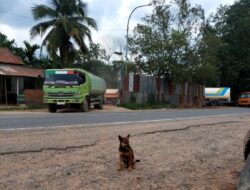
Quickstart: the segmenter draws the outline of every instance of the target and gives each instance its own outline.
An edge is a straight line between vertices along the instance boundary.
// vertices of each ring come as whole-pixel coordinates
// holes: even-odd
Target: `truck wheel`
[[[214,100],[212,101],[211,101],[210,105],[213,106],[215,106],[219,105],[218,101]]]
[[[83,112],[87,112],[89,107],[88,104],[88,102],[86,98],[85,97],[84,101],[80,106],[80,111]]]
[[[103,104],[102,99],[98,104],[97,108],[99,109],[103,109]]]
[[[250,152],[250,130],[249,130],[246,135],[244,141],[244,157],[246,161],[247,159],[247,158]]]
[[[48,111],[51,113],[55,113],[57,110],[57,105],[53,104],[48,104]]]

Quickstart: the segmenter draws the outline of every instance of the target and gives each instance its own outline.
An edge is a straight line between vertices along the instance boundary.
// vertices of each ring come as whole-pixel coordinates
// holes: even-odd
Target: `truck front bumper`
[[[74,104],[81,104],[83,102],[83,98],[64,98],[60,99],[48,98],[44,98],[43,101],[46,104],[55,104],[59,105]]]

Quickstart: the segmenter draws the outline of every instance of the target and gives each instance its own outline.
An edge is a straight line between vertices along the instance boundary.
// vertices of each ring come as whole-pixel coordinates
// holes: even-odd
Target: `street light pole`
[[[133,9],[129,16],[127,23],[126,39],[126,47],[125,58],[127,62],[128,60],[128,54],[127,56],[128,52],[128,39],[129,25],[130,19],[134,11],[139,8],[147,6],[151,6],[152,5],[150,2],[149,4],[143,5],[138,6]],[[127,74],[127,65],[126,63],[125,73]]]

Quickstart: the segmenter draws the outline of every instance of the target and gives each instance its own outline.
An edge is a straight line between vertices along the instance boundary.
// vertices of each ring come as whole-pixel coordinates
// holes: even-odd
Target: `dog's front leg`
[[[123,158],[121,154],[119,154],[119,163],[117,169],[118,170],[122,170],[123,166]]]
[[[131,154],[128,159],[128,169],[130,172],[133,168],[133,158]]]

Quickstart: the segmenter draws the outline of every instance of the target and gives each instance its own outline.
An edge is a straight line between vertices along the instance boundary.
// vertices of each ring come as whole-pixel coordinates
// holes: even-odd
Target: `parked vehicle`
[[[103,109],[104,95],[106,91],[106,85],[105,81],[101,78],[84,70],[80,69],[75,69],[49,69],[45,71],[45,79],[43,87],[44,98],[43,99],[44,103],[48,104],[48,108],[49,112],[56,112],[58,108],[71,107],[77,107],[84,112],[88,111],[89,107],[92,105],[96,108]]]
[[[208,105],[214,106],[219,105],[231,103],[231,89],[228,87],[217,87],[219,88],[211,87],[206,87],[205,90],[205,104]]]
[[[239,97],[238,104],[240,106],[250,106],[250,92],[242,92]]]

